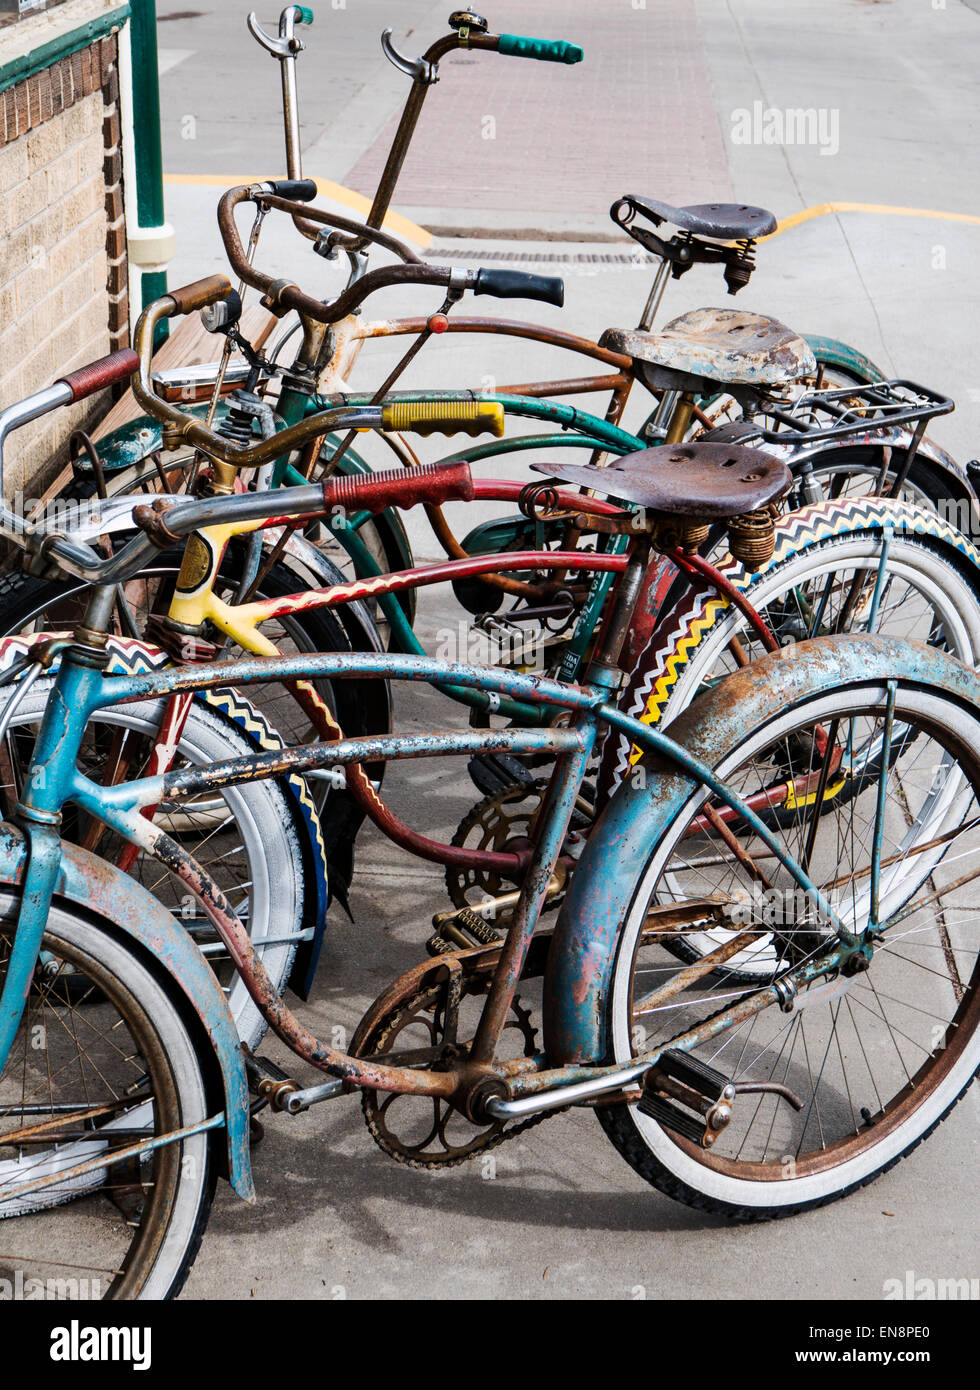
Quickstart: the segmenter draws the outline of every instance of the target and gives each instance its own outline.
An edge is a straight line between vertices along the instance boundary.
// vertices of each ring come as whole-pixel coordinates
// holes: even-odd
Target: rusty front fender
[[[193,1008],[210,1042],[222,1092],[221,1108],[225,1111],[229,1182],[238,1195],[249,1201],[255,1200],[249,1157],[249,1097],[239,1037],[224,995],[211,968],[172,915],[140,884],[102,859],[64,841],[55,895],[84,909],[136,943],[162,967]],[[0,884],[20,886],[26,857],[22,831],[5,822],[0,828]]]
[[[664,758],[645,755],[645,779],[625,778],[597,822],[575,871],[556,926],[545,977],[544,1040],[549,1066],[606,1061],[609,1051],[606,1023],[619,934],[642,880],[654,847],[681,813],[695,790],[694,780]],[[767,657],[731,675],[698,698],[672,725],[668,734],[691,755],[713,769],[750,732],[804,698],[844,686],[854,687],[898,678],[947,691],[966,706],[980,710],[980,678],[974,671],[922,644],[854,633],[800,643]]]

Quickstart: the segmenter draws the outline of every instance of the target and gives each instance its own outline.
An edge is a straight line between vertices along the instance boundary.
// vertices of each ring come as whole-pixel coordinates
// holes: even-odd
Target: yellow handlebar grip
[[[503,405],[497,402],[485,401],[427,401],[423,402],[395,402],[382,407],[382,429],[402,432],[412,432],[424,436],[435,432],[449,435],[462,432],[471,436],[488,433],[501,438],[505,430],[505,414]]]

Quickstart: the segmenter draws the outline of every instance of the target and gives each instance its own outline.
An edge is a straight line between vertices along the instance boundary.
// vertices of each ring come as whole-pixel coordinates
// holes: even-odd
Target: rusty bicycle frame
[[[613,370],[603,374],[514,384],[500,388],[499,394],[534,399],[610,391],[603,422],[619,426],[637,374],[632,358],[583,337],[545,325],[479,316],[450,314],[368,321],[345,309],[356,298],[355,283],[365,275],[367,247],[376,246],[391,252],[406,265],[420,265],[417,255],[383,227],[429,86],[438,80],[438,62],[454,49],[499,50],[503,39],[487,33],[485,20],[461,11],[450,18],[456,30],[435,41],[419,59],[407,59],[395,49],[387,29],[381,39],[384,53],[394,65],[413,79],[370,209],[363,222],[313,209],[299,210],[284,199],[268,196],[255,199],[254,190],[232,189],[221,200],[217,219],[229,260],[241,284],[258,288],[273,311],[282,314],[287,306],[311,312],[313,302],[296,292],[296,286],[256,273],[252,261],[264,217],[271,207],[290,213],[295,227],[329,259],[344,251],[352,264],[348,293],[336,301],[328,353],[314,349],[306,318],[304,358],[317,357],[318,399],[310,400],[306,410],[315,414],[323,395],[346,392],[347,377],[365,340],[411,336],[415,342],[385,382],[385,394],[431,334],[446,332],[512,336],[584,355]],[[304,46],[293,27],[312,18],[292,5],[281,12],[278,39],[263,33],[253,12],[248,19],[249,32],[281,63],[287,171],[293,184],[303,181],[294,62]],[[635,438],[635,448],[657,442],[678,443],[693,421],[709,429],[715,422],[694,393],[647,388],[658,404]],[[592,463],[601,464],[609,455],[601,440],[574,440],[565,433],[482,446],[480,459],[525,448],[590,446]],[[430,505],[425,508],[436,539],[449,558],[462,558],[467,554],[440,509]],[[670,258],[662,257],[638,327],[650,328],[672,269]],[[541,587],[506,574],[488,572],[482,582],[508,594],[541,599]],[[234,220],[235,209],[245,200],[256,200],[257,212],[247,251],[242,247]],[[315,454],[307,453],[299,469],[280,463],[273,475],[273,485],[313,477]],[[418,458],[401,434],[388,433],[383,438],[405,467],[417,466]],[[210,394],[209,423],[229,364],[230,346],[227,342]],[[189,389],[178,368],[164,374],[159,384],[164,395]],[[323,469],[334,469],[351,442],[349,437],[337,448],[324,452]],[[735,254],[721,245],[711,252],[712,260]],[[399,283],[397,266],[378,283]],[[352,556],[360,574],[365,557],[359,550]],[[206,382],[196,378],[195,390],[205,392]],[[565,51],[557,61],[578,61]]]
[[[608,552],[523,550],[502,555],[476,556],[302,592],[282,598],[225,604],[215,593],[215,582],[228,544],[235,536],[256,532],[254,520],[200,529],[189,538],[167,617],[155,623],[153,635],[173,657],[186,662],[207,622],[252,655],[278,656],[278,648],[259,631],[263,622],[361,599],[381,599],[431,584],[510,571],[570,574],[588,572],[611,579],[628,565],[625,551],[639,517],[589,495],[551,489],[551,504],[573,519],[578,535],[596,525],[617,542]],[[290,442],[321,433],[324,426],[346,418],[343,407],[311,417],[242,451],[175,406],[161,403],[152,393],[150,352],[157,322],[185,307],[227,293],[227,281],[214,277],[148,306],[134,333],[141,367],[135,390],[144,404],[212,457],[217,480],[228,490],[242,463],[252,466]],[[323,512],[348,514],[347,501],[356,508],[375,490],[371,511],[396,499],[404,506],[434,503],[450,477],[457,486],[454,496],[509,499],[517,485],[470,478],[465,461],[439,468],[371,475],[359,481],[327,479],[322,485]],[[526,868],[525,856],[440,843],[420,834],[395,814],[361,765],[346,768],[346,785],[364,812],[393,842],[421,858],[446,865],[491,870],[516,878]],[[701,557],[674,550],[669,558],[682,572],[697,572],[744,612],[769,651],[778,645],[763,620],[727,578]],[[540,722],[549,716],[543,702],[523,703],[503,693],[449,682],[438,687],[452,697],[526,721]],[[344,735],[331,710],[312,682],[292,682],[291,693],[321,739],[333,744]],[[152,772],[165,772],[192,703],[190,697],[173,697],[150,764]],[[172,540],[166,519],[174,498],[160,497],[151,508],[137,508],[132,515],[165,546]],[[362,426],[385,419],[387,406],[347,408],[346,419]],[[490,410],[489,402],[473,402],[472,409]],[[126,868],[134,856],[131,850],[120,863]],[[273,495],[288,499],[291,488]]]
[[[299,1105],[327,1099],[350,1086],[446,1098],[474,1123],[510,1118],[510,1105],[531,1103],[544,1110],[621,1091],[655,1065],[663,1046],[623,1067],[588,1063],[551,1066],[545,1056],[503,1063],[494,1056],[508,1009],[526,966],[542,908],[561,867],[573,809],[599,729],[610,724],[708,789],[764,842],[821,911],[835,932],[825,949],[677,1037],[669,1045],[685,1050],[783,998],[785,992],[837,972],[851,956],[871,952],[869,940],[846,929],[825,897],[751,806],[672,738],[621,713],[611,699],[619,683],[618,653],[645,570],[648,547],[638,541],[621,571],[612,614],[583,686],[572,686],[529,674],[409,656],[346,654],[272,658],[184,667],[142,675],[108,675],[104,669],[105,626],[113,606],[113,586],[138,570],[153,542],[146,533],[108,560],[63,535],[31,536],[4,507],[6,533],[41,559],[94,582],[85,617],[72,636],[39,644],[16,672],[24,692],[44,665],[59,662],[16,817],[29,845],[17,926],[0,1003],[0,1061],[6,1061],[21,1016],[62,862],[59,818],[70,801],[164,864],[182,880],[213,924],[246,988],[277,1035],[295,1052],[334,1080],[299,1097]],[[184,848],[144,814],[155,806],[260,778],[370,762],[482,751],[547,752],[556,762],[513,913],[498,952],[474,1041],[467,1054],[443,1071],[421,1071],[351,1055],[322,1043],[295,1017],[269,979],[244,926],[212,878]],[[321,679],[395,679],[470,686],[559,711],[564,718],[550,727],[365,737],[284,749],[199,768],[167,772],[105,788],[87,778],[75,763],[79,741],[93,712],[127,699],[178,697],[220,686]],[[164,527],[174,537],[206,526],[297,524],[330,503],[326,486],[195,501],[173,499],[142,517],[145,533]],[[0,451],[5,431],[75,398],[69,378],[0,415]],[[240,1155],[246,1114],[229,1109],[198,1127],[225,1126]],[[469,968],[465,954],[427,966],[439,977]],[[579,562],[612,565],[620,557],[582,556]],[[131,1148],[134,1154],[168,1141],[157,1136]],[[119,1161],[115,1154],[89,1161],[88,1167]],[[10,720],[19,697],[16,690],[4,718]]]

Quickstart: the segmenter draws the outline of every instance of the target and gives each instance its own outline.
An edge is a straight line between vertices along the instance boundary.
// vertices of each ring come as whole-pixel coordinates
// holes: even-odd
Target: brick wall
[[[69,370],[128,343],[127,259],[123,211],[116,37],[112,34],[0,93],[0,403],[6,404],[50,383]],[[33,496],[64,459],[68,429],[87,424],[110,404],[104,396],[17,431],[5,448],[7,498],[19,489]]]

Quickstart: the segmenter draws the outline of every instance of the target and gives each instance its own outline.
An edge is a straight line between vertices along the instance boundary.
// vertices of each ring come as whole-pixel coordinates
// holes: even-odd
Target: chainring
[[[497,1120],[472,1134],[473,1126],[444,1098],[375,1092],[366,1088],[362,1093],[362,1108],[367,1128],[382,1151],[407,1166],[427,1170],[454,1167],[520,1133],[543,1116],[513,1126]],[[395,1064],[444,1068],[466,1053],[466,1046],[445,1035],[455,1032],[457,1017],[447,1018],[448,985],[444,981],[425,988],[376,1020],[374,1028],[358,1050],[360,1056]],[[531,1023],[530,1013],[515,995],[504,1031],[515,1028],[521,1037],[523,1057],[534,1055],[537,1031]],[[463,979],[460,990],[464,997],[483,996],[490,982],[485,976]],[[463,1133],[459,1141],[450,1136],[450,1126]]]
[[[482,798],[460,822],[450,842],[456,847],[484,851],[505,852],[513,843],[533,840],[538,816],[550,779],[545,778],[508,788],[496,795]],[[477,867],[450,866],[446,867],[445,878],[448,895],[455,907],[475,907],[516,887],[497,873]],[[574,811],[571,829],[579,831],[589,828],[590,820],[581,809]],[[557,906],[558,897],[550,901],[549,906]]]

